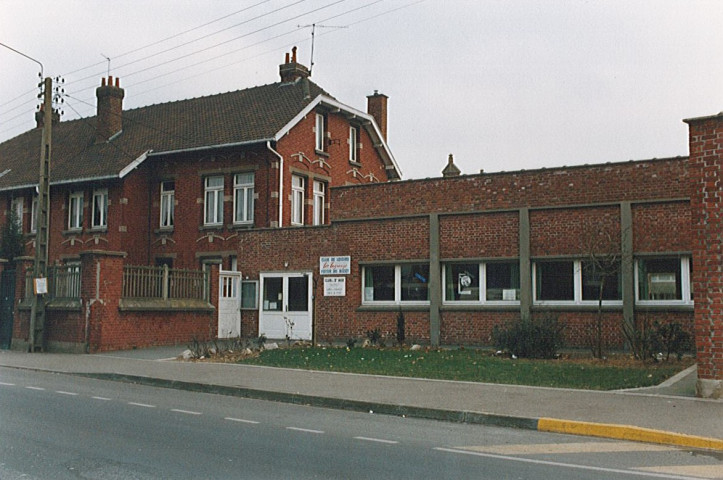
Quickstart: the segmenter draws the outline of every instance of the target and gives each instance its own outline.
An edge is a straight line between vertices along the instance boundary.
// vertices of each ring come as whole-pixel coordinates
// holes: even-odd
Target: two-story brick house
[[[386,143],[386,96],[376,93],[368,97],[368,114],[343,104],[310,80],[308,69],[297,62],[295,50],[279,68],[280,82],[216,95],[123,110],[124,91],[118,79],[108,78],[97,89],[97,116],[54,124],[50,180],[49,263],[75,266],[86,251],[121,252],[127,265],[167,265],[172,268],[201,269],[212,263],[224,270],[237,270],[238,233],[249,229],[326,224],[329,217],[329,187],[400,179],[400,171]],[[38,180],[38,163],[42,120],[36,128],[0,144],[0,200],[4,213],[0,221],[6,221],[14,210],[25,234],[27,255],[33,254],[36,210],[35,191]]]

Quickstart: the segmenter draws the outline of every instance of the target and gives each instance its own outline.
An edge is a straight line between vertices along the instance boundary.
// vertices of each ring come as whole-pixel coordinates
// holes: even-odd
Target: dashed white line
[[[261,422],[249,420],[236,418],[230,417],[224,417],[225,420],[234,422],[252,424],[258,424]]]
[[[156,408],[156,406],[154,405],[140,403],[132,402],[128,402],[128,405],[136,406],[140,407],[149,408]]]
[[[41,387],[29,386],[24,387],[27,389],[38,391],[45,391],[45,388]]]
[[[202,415],[202,413],[201,412],[191,411],[179,409],[171,409],[172,412],[183,413],[183,414],[194,415]]]
[[[110,398],[97,396],[93,396],[92,399],[103,401],[111,401],[112,399]]]
[[[0,385],[7,386],[14,386],[16,385],[12,383],[0,382]]]
[[[75,396],[79,395],[78,393],[65,391],[57,391],[55,392],[62,395]]]
[[[291,430],[296,431],[308,433],[321,434],[325,433],[324,431],[309,429],[294,427],[286,427],[287,430]]]
[[[383,439],[358,436],[353,438],[355,439],[365,441],[380,443],[385,444],[397,444],[400,442],[396,441]]]

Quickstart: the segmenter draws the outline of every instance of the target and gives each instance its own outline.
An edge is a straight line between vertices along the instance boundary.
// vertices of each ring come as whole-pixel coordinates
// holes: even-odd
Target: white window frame
[[[74,191],[69,195],[68,206],[68,230],[82,230],[83,227],[84,191]]]
[[[160,182],[160,190],[159,227],[162,229],[171,229],[174,227],[175,217],[175,180],[166,180]],[[166,190],[166,184],[173,184],[173,189]]]
[[[316,113],[315,120],[315,150],[323,152],[326,150],[326,119],[324,114],[320,113]]]
[[[325,210],[326,188],[326,183],[314,179],[313,184],[313,225],[323,225],[325,222]]]
[[[520,305],[520,300],[487,300],[487,265],[491,263],[513,263],[508,261],[489,262],[461,261],[447,262],[442,265],[442,290],[443,304],[452,305],[477,305],[481,304],[502,305]],[[447,270],[446,266],[452,264],[477,264],[477,274],[479,279],[478,298],[466,300],[456,300],[447,298]]]
[[[234,224],[252,224],[254,219],[254,214],[255,176],[254,172],[242,172],[234,175],[234,196],[233,200],[234,210]],[[250,181],[241,182],[240,179],[250,176]],[[239,200],[243,201],[242,209],[239,209]]]
[[[691,260],[691,256],[678,256],[680,267],[681,299],[655,300],[640,299],[640,283],[639,264],[640,260],[673,259],[669,256],[661,255],[659,256],[651,256],[636,259],[634,263],[635,303],[642,306],[669,305],[678,305],[693,306],[691,270],[690,266]]]
[[[298,175],[292,175],[291,178],[292,185],[291,200],[291,225],[304,225],[305,195],[306,178]]]
[[[349,130],[349,140],[348,138],[349,146],[349,162],[359,163],[359,151],[358,146],[359,138],[359,128],[352,125]]]
[[[394,300],[367,300],[366,292],[366,269],[377,267],[388,267],[392,265],[379,264],[375,265],[370,264],[362,267],[361,277],[362,289],[362,305],[376,305],[380,306],[387,305],[391,306],[393,305],[397,306],[430,305],[430,301],[431,291],[429,291],[429,279],[427,279],[427,300],[402,300],[402,264],[393,265],[394,270],[395,283],[394,290]],[[406,263],[403,265],[423,265],[423,262],[413,262],[411,263]]]
[[[241,303],[240,310],[259,310],[259,280],[247,280],[241,279],[239,287],[241,290]],[[253,305],[249,306],[245,305],[244,303],[248,296],[244,294],[244,285],[253,285],[254,292],[253,293]]]
[[[91,228],[96,229],[108,228],[108,189],[97,189],[93,191],[92,202]],[[99,212],[100,218],[96,219],[96,208],[100,202],[101,203]]]
[[[569,305],[592,306],[598,305],[598,300],[583,300],[582,278],[583,274],[583,260],[559,259],[551,259],[548,261],[573,262],[573,299],[569,300],[539,300],[537,297],[537,266],[538,262],[544,262],[547,260],[541,259],[532,263],[532,286],[533,304],[538,305],[560,305],[558,306]],[[623,306],[622,298],[618,300],[602,300],[602,306]]]
[[[223,224],[224,185],[225,183],[224,175],[212,175],[204,178],[204,226],[217,226]],[[221,184],[211,186],[209,182],[213,179],[221,179]],[[209,205],[213,208],[209,211]],[[209,213],[211,214],[209,219]]]
[[[11,201],[11,209],[15,214],[17,225],[19,228],[20,232],[23,232],[23,219],[24,201],[24,197],[14,197]]]

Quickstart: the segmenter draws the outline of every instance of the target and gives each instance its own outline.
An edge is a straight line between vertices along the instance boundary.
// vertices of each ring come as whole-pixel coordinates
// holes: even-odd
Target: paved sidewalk
[[[322,372],[231,364],[181,362],[171,360],[183,351],[184,347],[165,347],[155,349],[87,355],[59,354],[32,354],[0,350],[0,366],[86,375],[113,380],[130,381],[151,385],[337,408],[486,424],[579,434],[723,450],[723,401],[694,398],[695,368],[690,369],[658,387],[625,391],[607,392],[518,386]]]

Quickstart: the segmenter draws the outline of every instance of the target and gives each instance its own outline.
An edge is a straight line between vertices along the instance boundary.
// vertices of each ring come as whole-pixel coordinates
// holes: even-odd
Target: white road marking
[[[254,424],[258,424],[261,422],[249,420],[236,418],[230,417],[225,417],[224,419],[229,421],[241,423]]]
[[[73,396],[77,396],[78,394],[78,393],[63,391],[56,391],[56,393],[63,395]]]
[[[45,389],[46,388],[31,386],[27,386],[24,388],[37,391],[44,391]]]
[[[7,386],[14,386],[16,385],[12,383],[0,382],[0,385]]]
[[[308,433],[320,434],[324,434],[325,432],[324,431],[309,429],[294,427],[286,427],[287,430],[291,430],[296,431]]]
[[[671,479],[674,480],[699,480],[699,478],[694,477],[674,475],[618,469],[599,467],[580,465],[549,461],[501,455],[491,454],[439,447],[435,447],[434,450],[445,452],[484,457],[516,462],[559,467],[609,473],[621,474],[626,475],[642,477]]]
[[[156,406],[147,404],[132,402],[128,402],[128,405],[136,406],[140,407],[149,408],[156,408]]]
[[[191,411],[179,409],[171,409],[172,412],[183,413],[183,414],[194,415],[202,415],[202,413],[201,412]]]
[[[365,441],[380,443],[387,444],[397,444],[400,442],[390,440],[374,438],[358,436],[353,438],[355,439]]]
[[[93,396],[92,399],[104,401],[111,401],[112,399],[110,398],[97,396]]]

